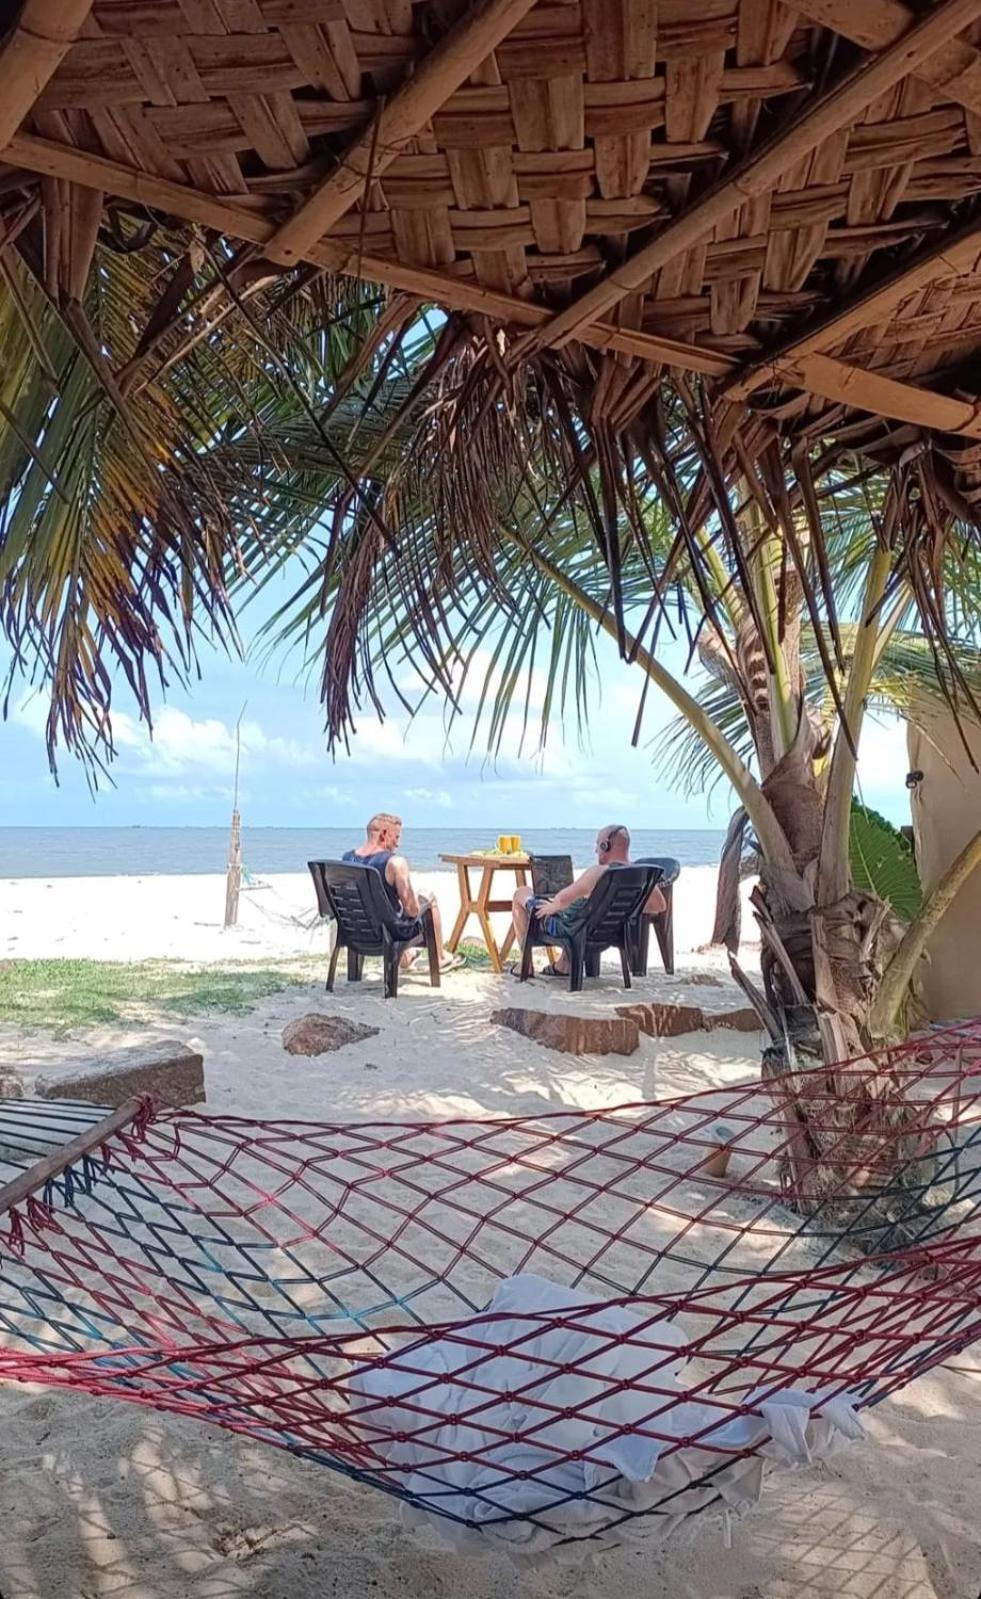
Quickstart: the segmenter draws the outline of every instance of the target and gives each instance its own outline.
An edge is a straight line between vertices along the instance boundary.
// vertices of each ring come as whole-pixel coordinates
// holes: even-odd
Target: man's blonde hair
[[[367,832],[369,836],[375,835],[387,828],[403,826],[401,817],[392,813],[380,812],[372,816],[367,825]]]

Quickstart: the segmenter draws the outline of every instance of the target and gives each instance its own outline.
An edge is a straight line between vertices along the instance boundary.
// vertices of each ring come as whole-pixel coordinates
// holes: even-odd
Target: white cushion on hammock
[[[449,1336],[399,1347],[351,1380],[349,1418],[384,1460],[385,1476],[423,1507],[431,1506],[437,1528],[456,1547],[484,1545],[487,1537],[505,1542],[515,1553],[538,1553],[569,1537],[597,1534],[604,1545],[651,1533],[664,1536],[687,1514],[721,1497],[725,1505],[740,1512],[760,1496],[763,1456],[791,1466],[826,1455],[841,1439],[859,1436],[862,1430],[849,1398],[792,1389],[746,1395],[755,1413],[725,1421],[722,1408],[683,1399],[684,1335],[672,1322],[651,1320],[647,1310],[605,1305],[599,1298],[526,1274],[503,1280],[488,1307]],[[704,1433],[710,1435],[661,1459],[669,1440]],[[567,1325],[547,1325],[533,1318],[571,1310]],[[637,1510],[653,1510],[670,1495],[656,1514],[624,1521]],[[754,1450],[750,1459],[732,1458],[732,1451]],[[622,1428],[643,1425],[643,1432],[624,1434]],[[707,1485],[699,1482],[708,1470],[715,1473]]]

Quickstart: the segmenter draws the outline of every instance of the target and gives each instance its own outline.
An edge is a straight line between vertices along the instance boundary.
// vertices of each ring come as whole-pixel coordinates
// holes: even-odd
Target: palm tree
[[[909,982],[932,927],[981,856],[981,829],[906,927],[879,895],[852,879],[849,847],[858,749],[866,708],[877,700],[910,710],[923,693],[976,722],[981,674],[977,531],[930,451],[890,463],[817,440],[789,443],[765,429],[750,453],[744,436],[730,451],[709,396],[657,381],[628,425],[614,431],[596,413],[596,391],[557,361],[510,372],[492,345],[451,329],[409,402],[374,389],[371,408],[376,436],[349,467],[373,486],[372,507],[396,534],[391,545],[347,490],[323,485],[329,530],[307,540],[305,581],[266,630],[272,649],[298,644],[303,662],[320,667],[330,738],[345,739],[365,701],[378,711],[403,689],[405,667],[418,672],[420,701],[437,692],[455,713],[468,675],[481,673],[472,736],[496,750],[512,710],[530,735],[530,674],[543,669],[547,688],[534,741],[543,743],[554,715],[588,716],[588,666],[598,629],[676,706],[690,743],[731,782],[759,844],[762,871],[755,907],[763,942],[763,993],[734,967],[771,1035],[763,1068],[794,1132],[788,1182],[798,1205],[813,1211],[835,1193],[839,1219],[847,1224],[849,1191],[864,1208],[860,1169],[877,1170],[902,1129],[918,1137],[917,1113],[890,1070],[869,1077],[843,1103],[834,1129],[810,1119],[801,1065],[845,1059],[901,1029]],[[671,611],[681,615],[709,682],[700,695],[667,669],[657,648]]]
[[[359,705],[405,695],[391,668],[399,653],[420,672],[420,692],[454,699],[485,642],[493,664],[476,719],[494,749],[511,706],[520,705],[532,666],[547,668],[541,737],[554,713],[589,714],[586,670],[597,628],[607,632],[645,680],[663,691],[733,787],[760,844],[764,994],[754,994],[778,1052],[840,1058],[894,1029],[915,960],[941,907],[981,854],[980,834],[908,929],[849,881],[848,844],[858,738],[871,686],[912,634],[938,693],[963,716],[977,715],[978,555],[975,529],[936,447],[783,430],[717,401],[708,386],[576,351],[515,363],[506,336],[307,273],[273,283],[251,256],[201,235],[172,234],[118,219],[100,235],[83,302],[43,281],[28,229],[5,268],[0,314],[8,357],[0,409],[0,602],[15,666],[51,684],[50,739],[96,761],[110,755],[113,666],[151,716],[148,676],[190,672],[201,629],[234,647],[236,609],[289,559],[304,571],[300,587],[267,635],[319,660],[330,739],[345,739]],[[740,709],[741,731],[666,667],[657,650],[672,607],[679,608],[702,666]]]
[[[536,740],[544,741],[553,714],[588,715],[588,666],[597,628],[609,634],[643,677],[668,695],[688,733],[685,770],[696,769],[696,751],[728,778],[749,818],[764,859],[757,907],[764,944],[764,995],[753,995],[780,1048],[805,1014],[826,1059],[843,1058],[895,1029],[913,967],[943,903],[981,855],[981,835],[906,930],[887,905],[848,881],[848,849],[857,749],[867,703],[884,702],[908,711],[924,693],[976,717],[979,685],[978,549],[952,515],[928,542],[921,506],[930,463],[923,457],[892,473],[838,451],[788,451],[777,437],[730,474],[694,398],[659,384],[646,436],[637,429],[615,439],[597,425],[568,373],[539,367],[508,392],[484,349],[463,334],[413,408],[404,404],[405,377],[390,394],[375,390],[371,412],[375,434],[350,470],[373,483],[384,522],[398,531],[394,550],[345,491],[323,482],[329,532],[307,538],[304,585],[268,628],[267,641],[280,648],[303,639],[306,660],[321,663],[330,734],[344,739],[360,702],[381,707],[407,665],[418,670],[420,695],[443,693],[452,707],[476,661],[485,672],[472,733],[496,750],[510,710],[528,727],[530,672],[544,667],[546,690]],[[668,671],[657,650],[672,607],[679,607],[709,685],[699,693]]]
[[[320,505],[300,478],[291,479],[291,501],[262,506],[249,499],[249,457],[275,468],[269,420],[286,402],[294,416],[311,415],[355,355],[365,358],[405,307],[381,305],[374,290],[319,275],[284,285],[256,272],[247,249],[234,253],[219,240],[127,217],[114,209],[91,238],[91,258],[75,264],[68,282],[47,282],[37,219],[0,256],[0,623],[11,647],[10,682],[23,678],[50,692],[48,746],[53,771],[59,744],[82,759],[95,777],[111,757],[114,682],[127,684],[147,722],[152,718],[153,687],[193,672],[198,640],[205,636],[235,649],[236,630],[227,581],[240,565],[239,547],[263,518],[263,536],[280,552],[318,518]]]

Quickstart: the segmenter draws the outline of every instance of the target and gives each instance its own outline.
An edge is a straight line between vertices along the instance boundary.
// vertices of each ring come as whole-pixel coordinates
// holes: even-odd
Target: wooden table
[[[472,914],[477,916],[493,969],[499,973],[516,936],[512,918],[502,946],[498,949],[490,919],[491,912],[512,910],[511,898],[504,900],[491,898],[495,873],[503,871],[515,874],[515,886],[527,886],[530,861],[526,854],[503,855],[441,854],[439,860],[456,866],[460,904],[460,909],[446,947],[451,953],[456,951],[467,922]],[[479,869],[481,873],[480,883],[475,896],[472,888],[470,872]]]

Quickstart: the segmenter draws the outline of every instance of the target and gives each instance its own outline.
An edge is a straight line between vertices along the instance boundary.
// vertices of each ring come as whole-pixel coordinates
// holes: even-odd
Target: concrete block
[[[630,1055],[637,1050],[639,1042],[638,1027],[632,1019],[622,1017],[578,1016],[563,1012],[543,1012],[517,1007],[510,1007],[492,1012],[490,1023],[507,1027],[546,1048],[579,1056],[589,1054],[611,1054]]]
[[[79,1100],[116,1108],[132,1097],[149,1094],[160,1104],[169,1106],[193,1104],[205,1100],[203,1057],[189,1045],[178,1040],[170,1039],[105,1052],[97,1056],[67,1061],[58,1071],[38,1078],[35,1087],[36,1096],[47,1099]]]

